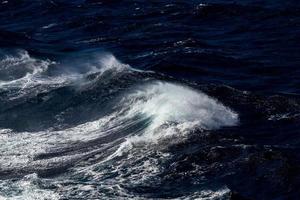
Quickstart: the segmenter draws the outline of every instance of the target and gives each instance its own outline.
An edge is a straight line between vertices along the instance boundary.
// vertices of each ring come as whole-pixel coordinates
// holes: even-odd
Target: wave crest
[[[138,116],[150,121],[142,134],[137,134],[128,138],[120,147],[113,156],[120,155],[123,151],[125,149],[131,148],[136,142],[152,142],[156,143],[169,137],[184,135],[195,129],[204,130],[211,130],[226,126],[235,126],[238,122],[238,114],[223,105],[216,100],[201,92],[188,87],[176,84],[158,81],[156,81],[149,84],[144,85],[137,88],[128,95],[122,98],[120,104],[123,108],[121,112],[118,114],[119,118],[130,119],[134,119]],[[122,118],[122,113],[125,113]]]

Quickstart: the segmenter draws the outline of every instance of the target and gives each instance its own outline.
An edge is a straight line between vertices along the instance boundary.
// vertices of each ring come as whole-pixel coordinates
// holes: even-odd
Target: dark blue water
[[[133,1],[79,0],[75,1],[59,0],[0,0],[0,199],[299,199],[300,191],[300,2],[295,0],[280,1],[276,0],[234,1]]]

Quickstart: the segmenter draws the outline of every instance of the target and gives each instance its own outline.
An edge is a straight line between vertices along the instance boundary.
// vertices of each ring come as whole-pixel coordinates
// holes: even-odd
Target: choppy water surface
[[[196,1],[102,1],[98,0],[58,1],[39,0],[25,1],[0,0],[0,199],[213,199],[295,199],[299,198],[300,176],[300,73],[299,68],[300,36],[300,5],[298,1]]]

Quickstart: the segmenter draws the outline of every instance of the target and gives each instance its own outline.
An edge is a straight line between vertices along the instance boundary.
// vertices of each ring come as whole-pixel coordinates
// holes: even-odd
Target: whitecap
[[[130,93],[124,96],[119,104],[122,105],[125,118],[134,118],[134,116],[140,116],[151,119],[151,122],[142,134],[133,136],[127,138],[126,142],[124,142],[113,156],[118,155],[125,149],[129,149],[133,146],[132,143],[143,142],[150,143],[148,142],[156,143],[167,138],[184,136],[195,129],[204,130],[211,130],[226,126],[235,126],[238,122],[238,114],[211,97],[201,92],[188,87],[177,84],[170,83],[159,81],[155,81],[136,88]]]
[[[73,86],[77,89],[85,89],[87,86],[96,82],[104,77],[111,80],[120,74],[136,71],[142,72],[118,61],[112,54],[106,53],[99,53],[90,55],[86,55],[76,59],[78,56],[74,57],[70,56],[61,61],[52,61],[48,59],[45,60],[32,57],[26,50],[16,50],[11,52],[0,51],[0,90],[8,91],[8,99],[13,100],[27,95],[31,96],[43,92],[48,92],[53,89],[66,86]],[[88,78],[92,75],[94,75],[93,79]]]

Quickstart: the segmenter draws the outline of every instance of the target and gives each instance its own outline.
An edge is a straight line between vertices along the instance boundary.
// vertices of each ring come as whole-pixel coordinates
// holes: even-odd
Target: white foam
[[[86,73],[88,74],[99,73],[99,77],[105,74],[105,72],[110,72],[111,77],[115,77],[114,76],[124,72],[129,73],[134,71],[137,72],[143,72],[154,73],[151,71],[146,71],[133,68],[130,65],[122,63],[113,55],[109,53],[100,53],[102,54],[97,54],[91,55],[91,62],[86,62],[86,60],[83,64],[83,68],[86,68],[88,72]]]
[[[229,126],[237,124],[237,114],[232,111],[228,108],[219,103],[214,99],[199,91],[194,90],[191,88],[175,84],[158,81],[145,86],[145,88],[139,90],[128,96],[126,100],[130,99],[134,101],[134,107],[132,107],[131,112],[139,111],[142,113],[154,118],[153,123],[149,129],[155,129],[168,122],[182,123],[191,122],[197,122],[200,127],[204,129],[214,129],[223,126]]]
[[[0,75],[9,77],[9,80],[0,80],[0,89],[10,91],[10,95],[9,98],[12,99],[24,96],[24,95],[32,93],[35,94],[42,91],[47,89],[45,88],[37,88],[37,86],[46,85],[59,85],[64,81],[59,77],[55,77],[52,79],[46,76],[41,75],[47,71],[49,66],[56,63],[49,60],[44,60],[33,58],[29,55],[27,51],[22,50],[18,50],[13,54],[9,54],[5,55],[3,59],[0,62]]]
[[[29,174],[22,179],[17,181],[9,180],[0,180],[0,199],[7,200],[56,200],[60,199],[58,194],[53,191],[45,189],[42,189],[38,187],[39,183],[40,180],[36,174]]]
[[[47,29],[51,28],[55,26],[57,26],[57,24],[55,23],[50,23],[50,24],[43,26],[42,29]]]
[[[285,113],[281,114],[276,114],[272,115],[267,119],[271,121],[276,121],[288,119],[295,118],[299,116],[300,116],[300,113]]]
[[[77,142],[84,142],[88,141],[104,136],[109,133],[109,132],[115,124],[110,121],[115,115],[109,115],[98,120],[82,124],[75,127],[64,130],[58,131],[52,131],[28,132],[14,133],[8,129],[4,129],[0,130],[0,151],[0,169],[7,169],[20,168],[29,165],[39,162],[32,159],[36,156],[36,155],[49,152],[54,149],[66,147],[73,144]],[[66,160],[69,158],[63,158]]]
[[[102,55],[99,60],[98,66],[95,66],[96,70],[97,68],[98,70],[100,65],[100,72],[103,73],[106,71],[111,70],[115,72],[116,73],[122,72],[124,70],[131,68],[129,65],[124,64],[120,62],[111,54],[104,54],[106,55]]]
[[[45,71],[46,71],[48,67],[51,63],[50,61],[46,61],[35,59],[30,57],[27,51],[21,50],[20,50],[14,55],[6,55],[0,62],[0,73],[3,72],[8,76],[12,76],[13,78],[14,74],[16,74],[20,73],[24,75],[13,80],[5,81],[1,81],[0,79],[0,87],[6,87],[10,85],[12,85],[16,87],[25,87],[26,83],[27,85],[35,75],[40,74]]]
[[[230,197],[230,192],[231,192],[229,188],[225,187],[224,187],[217,190],[203,190],[199,192],[195,192],[194,194],[190,195],[187,197],[181,198],[185,200],[191,199],[200,200],[214,200],[225,199],[229,199]]]

